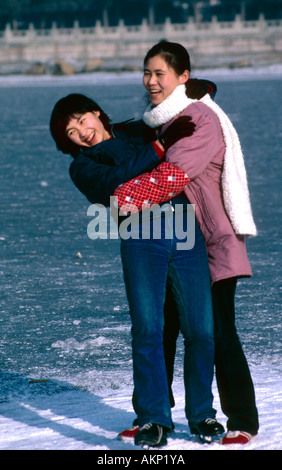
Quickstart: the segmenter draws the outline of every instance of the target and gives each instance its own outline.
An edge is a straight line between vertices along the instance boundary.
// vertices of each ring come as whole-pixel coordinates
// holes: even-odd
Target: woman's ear
[[[188,81],[190,74],[188,70],[185,70],[181,76],[180,77],[181,84],[185,84]]]

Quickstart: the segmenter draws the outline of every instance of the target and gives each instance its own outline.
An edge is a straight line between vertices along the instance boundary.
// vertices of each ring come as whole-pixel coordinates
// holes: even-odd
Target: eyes
[[[87,116],[88,115],[84,114],[72,119],[70,122],[70,125],[72,126],[76,125],[81,126],[84,124],[87,119]],[[78,134],[78,130],[76,127],[70,127],[66,129],[66,133],[68,137],[74,136]],[[73,123],[73,119],[75,120],[75,123]]]
[[[143,77],[148,79],[152,77],[152,76],[161,77],[167,74],[165,73],[167,72],[160,70],[159,70],[152,72],[148,70],[144,70]]]

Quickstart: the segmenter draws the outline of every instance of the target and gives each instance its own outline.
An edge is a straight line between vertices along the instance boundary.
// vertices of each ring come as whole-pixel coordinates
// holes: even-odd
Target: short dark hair
[[[148,60],[160,54],[167,64],[169,66],[174,69],[177,75],[182,75],[186,69],[191,73],[191,68],[190,57],[188,52],[185,47],[180,44],[163,40],[153,46],[147,53],[144,60],[144,66],[146,66]]]
[[[72,142],[66,134],[66,128],[71,118],[77,115],[84,114],[88,112],[99,111],[100,113],[99,118],[103,124],[106,130],[110,132],[111,127],[109,118],[95,101],[82,94],[69,94],[69,95],[59,100],[55,105],[52,112],[50,120],[50,131],[52,136],[56,143],[58,149],[64,153],[75,156],[80,152],[80,147]]]

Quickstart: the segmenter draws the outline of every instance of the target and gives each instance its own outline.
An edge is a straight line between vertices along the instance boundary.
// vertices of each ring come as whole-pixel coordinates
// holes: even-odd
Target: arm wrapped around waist
[[[119,207],[123,213],[135,213],[147,209],[153,205],[162,203],[167,201],[181,193],[190,181],[188,176],[181,170],[168,162],[163,162],[156,168],[150,172],[141,175],[117,187],[114,192],[115,198]]]

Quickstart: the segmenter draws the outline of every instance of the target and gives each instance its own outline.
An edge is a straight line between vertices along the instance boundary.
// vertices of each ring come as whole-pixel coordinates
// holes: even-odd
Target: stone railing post
[[[4,33],[4,38],[6,42],[10,42],[13,37],[13,33],[11,27],[12,26],[8,23],[5,28]]]

